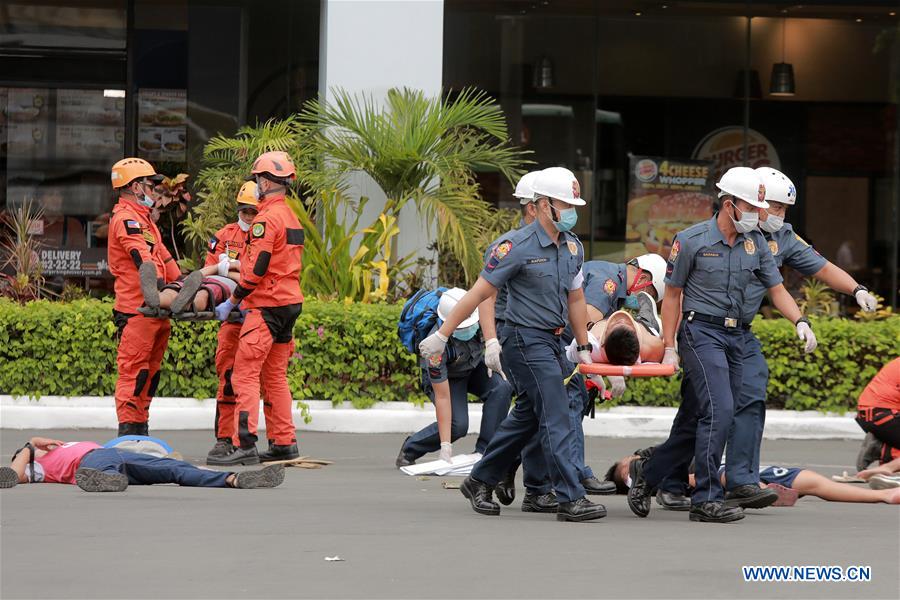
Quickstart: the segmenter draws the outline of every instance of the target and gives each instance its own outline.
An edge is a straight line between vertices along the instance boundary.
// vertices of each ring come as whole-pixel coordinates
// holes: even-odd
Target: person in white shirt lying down
[[[639,311],[636,319],[626,310],[615,311],[608,318],[589,325],[589,340],[593,348],[591,356],[595,363],[629,366],[646,362],[657,363],[662,361],[665,349],[661,334],[661,323],[656,313],[655,303],[651,297],[642,291],[638,296]],[[567,347],[567,355],[570,361],[577,357],[573,344]]]

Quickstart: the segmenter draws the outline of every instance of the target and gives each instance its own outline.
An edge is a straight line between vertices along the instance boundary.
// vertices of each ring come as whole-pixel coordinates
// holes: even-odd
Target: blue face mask
[[[457,339],[461,341],[468,341],[472,339],[477,333],[479,328],[479,323],[477,322],[472,325],[463,329],[458,329],[453,332],[452,336]]]
[[[629,309],[638,310],[639,308],[639,304],[636,296],[631,294],[630,294],[625,297],[624,307]]]
[[[577,224],[577,212],[575,208],[567,208],[559,211],[559,221],[554,221],[555,227],[561,232],[569,231]]]

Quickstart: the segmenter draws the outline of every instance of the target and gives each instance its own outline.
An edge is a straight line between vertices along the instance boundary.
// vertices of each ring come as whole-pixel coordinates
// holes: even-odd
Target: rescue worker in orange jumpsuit
[[[292,398],[286,375],[289,360],[294,348],[292,329],[302,309],[303,297],[300,286],[300,279],[304,232],[297,218],[285,202],[287,187],[296,177],[295,167],[287,153],[273,150],[259,156],[252,166],[252,178],[256,180],[259,211],[251,227],[244,259],[241,263],[241,279],[233,295],[216,307],[216,317],[224,321],[236,305],[247,311],[242,327],[231,380],[236,396],[235,424],[233,437],[234,451],[227,455],[208,459],[208,465],[252,464],[300,457],[292,417]],[[271,406],[266,422],[268,438],[272,440],[268,450],[259,455],[256,446],[261,385],[263,394]]]
[[[163,242],[160,232],[149,214],[154,202],[152,192],[154,183],[162,179],[148,162],[139,158],[125,158],[114,164],[111,171],[111,182],[119,197],[110,218],[108,241],[108,259],[110,271],[114,277],[115,302],[113,312],[119,340],[117,359],[118,376],[115,393],[119,435],[148,435],[149,406],[158,386],[161,365],[170,333],[169,320],[149,318],[137,312],[142,303],[152,307],[159,307],[159,288],[166,283],[176,280],[181,272]]]
[[[216,371],[219,381],[216,399],[216,414],[214,426],[216,442],[208,457],[224,456],[233,452],[233,447],[235,396],[231,379],[242,322],[226,320],[222,322],[219,332],[215,360]],[[242,185],[237,195],[237,221],[226,225],[216,232],[209,242],[205,266],[218,265],[224,256],[229,260],[242,260],[245,255],[245,248],[252,223],[258,212],[258,201],[255,196],[257,187],[254,182],[248,181]],[[268,419],[270,403],[264,402],[264,409]]]

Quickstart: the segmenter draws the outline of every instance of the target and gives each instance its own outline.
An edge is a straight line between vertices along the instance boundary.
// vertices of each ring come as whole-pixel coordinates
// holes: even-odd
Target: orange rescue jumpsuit
[[[164,245],[159,230],[150,217],[149,209],[121,196],[113,211],[109,226],[108,247],[109,268],[114,277],[115,302],[113,310],[114,320],[118,328],[119,343],[117,357],[118,376],[115,393],[117,415],[119,423],[148,423],[149,407],[159,382],[160,368],[170,332],[169,320],[148,318],[136,310],[144,303],[137,267],[143,262],[154,262],[159,281],[167,283],[176,280],[181,271]]]
[[[304,232],[297,218],[286,204],[284,195],[273,195],[259,203],[259,211],[251,227],[245,257],[241,262],[241,280],[233,296],[242,301],[242,308],[249,311],[243,323],[231,381],[236,395],[237,408],[235,418],[233,444],[244,448],[255,447],[261,387],[266,400],[271,404],[270,413],[266,414],[268,438],[276,445],[296,444],[296,434],[291,415],[292,399],[286,375],[289,360],[294,348],[292,329],[302,309],[303,297],[300,286]]]

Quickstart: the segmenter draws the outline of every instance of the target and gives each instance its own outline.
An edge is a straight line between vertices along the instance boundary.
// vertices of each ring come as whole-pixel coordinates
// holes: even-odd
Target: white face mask
[[[738,233],[747,233],[756,228],[759,222],[758,218],[759,216],[756,212],[746,211],[741,213],[741,219],[736,221],[730,212],[729,216],[733,223],[735,228]],[[736,206],[732,201],[733,211],[738,210]]]
[[[240,228],[243,232],[248,232],[252,224],[245,221],[239,216],[237,222]]]
[[[784,224],[784,217],[768,214],[767,220],[759,222],[759,227],[764,231],[772,233],[776,232],[782,228]]]
[[[139,204],[140,204],[149,208],[153,207],[155,203],[155,200],[145,192],[143,186],[141,187],[142,193],[142,197],[135,196]]]

